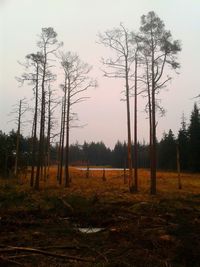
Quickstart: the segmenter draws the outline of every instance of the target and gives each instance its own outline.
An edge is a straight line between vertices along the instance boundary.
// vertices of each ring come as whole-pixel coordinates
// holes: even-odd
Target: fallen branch
[[[59,254],[48,252],[44,250],[37,249],[26,247],[20,247],[8,246],[8,247],[4,249],[0,249],[0,253],[10,252],[15,251],[26,252],[30,253],[39,254],[43,255],[57,258],[61,258],[70,260],[86,262],[94,262],[94,259],[87,259],[74,256],[71,256],[63,254]]]
[[[37,249],[41,250],[39,249],[43,250],[52,249],[61,249],[76,250],[81,250],[81,249],[86,247],[80,246],[82,247],[78,246],[75,246],[65,245],[63,246],[50,246],[40,247]]]
[[[17,258],[21,259],[19,258],[24,258],[37,255],[38,254],[33,253],[31,254],[19,254],[11,256],[8,256],[9,259],[19,259]]]
[[[58,198],[67,209],[71,211],[69,212],[72,212],[73,214],[74,210],[73,207],[63,199],[62,198]]]
[[[10,258],[0,256],[0,265],[2,260],[2,262],[4,262],[13,264],[21,266],[25,266],[24,265],[16,261],[9,259]],[[3,266],[2,264],[1,266]]]
[[[48,249],[59,249],[63,250],[61,249],[77,250],[87,249],[92,251],[96,253],[97,254],[105,260],[105,262],[108,262],[108,260],[106,256],[95,249],[90,247],[90,246],[83,245],[79,246],[73,246],[67,245],[69,246],[52,246],[40,247],[38,248],[43,250]]]

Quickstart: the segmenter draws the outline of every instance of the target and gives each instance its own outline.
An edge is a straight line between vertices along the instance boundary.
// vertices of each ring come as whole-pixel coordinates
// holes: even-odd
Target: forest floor
[[[124,267],[122,266],[143,267],[200,267],[200,174],[182,174],[182,190],[178,189],[177,174],[169,172],[158,172],[157,179],[158,194],[152,197],[149,193],[149,172],[145,170],[139,170],[139,193],[130,195],[127,182],[124,185],[123,174],[118,171],[106,171],[106,182],[102,178],[102,171],[91,171],[89,179],[85,177],[85,172],[71,168],[72,183],[69,189],[57,185],[55,169],[51,169],[51,177],[46,181],[41,181],[41,191],[35,191],[29,187],[28,177],[17,180],[11,179],[0,179],[0,266],[32,266],[37,267],[58,266],[62,267],[67,266]]]

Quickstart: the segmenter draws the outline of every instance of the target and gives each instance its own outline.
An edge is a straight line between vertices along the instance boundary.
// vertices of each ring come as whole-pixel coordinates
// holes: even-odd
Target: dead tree
[[[108,68],[104,72],[105,77],[115,78],[119,78],[124,79],[125,85],[126,108],[127,110],[127,128],[128,150],[128,157],[129,179],[129,186],[130,192],[135,191],[133,180],[132,162],[131,145],[131,130],[130,107],[130,102],[131,88],[130,83],[133,77],[134,77],[134,73],[131,72],[131,68],[134,61],[134,53],[135,49],[133,43],[132,34],[121,24],[119,28],[115,28],[107,31],[103,34],[99,34],[99,43],[104,45],[106,47],[110,48],[115,53],[115,57],[107,59],[102,61],[103,65]]]
[[[65,122],[64,116],[65,112],[64,111],[65,105],[64,103],[65,97],[62,97],[61,115],[60,128],[59,142],[58,151],[58,155],[57,172],[57,179],[60,185],[62,184],[62,177],[63,161],[63,154],[64,138],[64,134],[63,132],[65,127],[64,126],[64,120]]]
[[[61,186],[62,182],[63,170],[64,152],[64,146],[65,134],[66,128],[65,130],[66,122],[66,112],[67,94],[67,80],[65,76],[65,78],[64,85],[61,85],[61,86],[63,89],[64,94],[63,99],[63,105],[61,117],[62,117],[61,128],[60,138],[61,142],[60,147],[60,160],[59,177],[59,183]]]
[[[31,187],[33,187],[34,181],[35,168],[36,164],[37,142],[37,134],[38,118],[39,96],[40,79],[41,71],[41,65],[43,58],[41,53],[37,52],[36,54],[32,53],[27,55],[26,58],[26,62],[24,63],[19,63],[25,68],[25,72],[20,76],[22,77],[17,77],[17,81],[22,85],[26,82],[30,85],[33,86],[34,98],[34,113],[33,117],[32,134],[32,141],[31,156],[32,154],[31,161],[31,176],[30,183]]]
[[[138,83],[142,82],[141,81],[140,78],[138,74],[138,69],[141,63],[141,57],[140,55],[141,45],[140,43],[141,41],[137,34],[132,33],[132,42],[134,49],[134,93],[133,91],[134,99],[134,150],[133,155],[134,159],[133,163],[134,171],[134,184],[133,191],[136,192],[138,191],[138,132],[138,118],[137,120],[138,114],[137,116],[138,110],[138,95],[142,93],[142,92],[138,90]]]
[[[19,100],[19,104],[16,104],[13,108],[13,109],[10,114],[11,115],[15,114],[15,118],[12,120],[10,121],[15,121],[15,122],[17,125],[16,145],[15,158],[14,171],[14,175],[17,179],[18,175],[19,164],[20,146],[20,140],[21,130],[22,124],[25,122],[22,122],[22,118],[27,111],[28,110],[28,106],[25,98]]]
[[[63,69],[64,73],[64,78],[65,82],[64,87],[64,108],[65,142],[65,172],[64,170],[65,178],[65,185],[67,188],[70,184],[69,169],[69,135],[70,127],[72,127],[72,123],[74,120],[74,114],[72,111],[72,107],[76,104],[80,103],[84,101],[88,98],[84,93],[90,88],[96,86],[96,81],[92,80],[88,75],[91,69],[89,65],[81,61],[78,55],[74,53],[69,52],[65,53],[61,53],[61,65]]]
[[[42,32],[40,36],[40,38],[38,42],[38,47],[40,48],[40,52],[42,55],[43,59],[41,65],[42,72],[41,75],[41,102],[40,125],[39,142],[38,153],[37,166],[35,182],[34,188],[37,190],[39,189],[39,180],[43,175],[43,168],[45,161],[45,121],[46,103],[47,87],[49,80],[49,74],[51,77],[50,69],[52,66],[50,63],[52,60],[51,56],[55,55],[56,52],[61,45],[62,44],[58,43],[57,37],[57,33],[55,32],[53,28],[49,27],[50,28],[42,28]]]

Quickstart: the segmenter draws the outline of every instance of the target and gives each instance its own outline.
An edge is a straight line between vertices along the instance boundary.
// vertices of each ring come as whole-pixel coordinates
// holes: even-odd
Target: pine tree
[[[180,164],[181,170],[187,170],[188,168],[188,162],[189,150],[188,152],[189,146],[188,148],[189,142],[188,131],[186,127],[186,124],[184,115],[183,113],[181,125],[181,129],[179,130],[178,137],[178,141],[180,156]]]
[[[194,104],[194,108],[191,114],[190,123],[188,131],[189,135],[189,168],[193,171],[200,171],[200,115],[199,110],[196,103]]]
[[[176,168],[176,141],[173,133],[171,129],[170,129],[168,133],[169,134],[164,134],[159,146],[159,167],[163,169],[169,169],[171,170]]]

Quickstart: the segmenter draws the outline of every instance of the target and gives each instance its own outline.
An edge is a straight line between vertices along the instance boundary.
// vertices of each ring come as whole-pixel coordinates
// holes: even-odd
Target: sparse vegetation
[[[21,185],[18,180],[1,179],[0,199],[1,207],[0,211],[1,221],[1,238],[0,261],[7,266],[12,266],[11,260],[15,259],[15,261],[26,266],[153,266],[199,266],[200,244],[200,207],[199,194],[200,182],[198,174],[182,174],[183,189],[179,191],[177,181],[177,174],[172,172],[158,172],[158,195],[153,197],[149,196],[149,179],[148,170],[139,169],[140,178],[139,183],[142,192],[133,195],[129,193],[128,187],[124,183],[122,171],[105,171],[106,181],[102,181],[102,171],[90,171],[90,178],[85,178],[85,171],[70,167],[70,174],[73,178],[71,188],[65,188],[57,185],[56,174],[56,166],[51,171],[50,180],[41,181],[41,192],[29,188],[29,177],[21,179]],[[84,234],[78,231],[78,227],[101,227],[103,231],[91,234]],[[34,248],[42,251],[36,253],[24,248]],[[80,261],[67,258],[67,256],[79,257]],[[62,258],[57,255],[68,255]],[[92,262],[81,262],[86,259]]]
[[[82,5],[73,2],[45,3],[27,5],[28,12],[24,12],[25,1],[21,1],[9,13],[5,5],[12,6],[14,1],[1,1],[8,18],[2,13],[5,26],[2,37],[8,38],[2,47],[6,52],[3,56],[3,81],[1,85],[4,93],[8,91],[2,111],[6,111],[6,104],[23,92],[26,96],[20,97],[17,107],[12,113],[18,129],[5,133],[0,128],[0,266],[47,267],[51,266],[88,267],[200,267],[200,110],[196,102],[187,124],[183,113],[181,127],[177,135],[170,129],[158,140],[159,115],[163,116],[165,112],[161,102],[163,89],[171,87],[171,81],[180,66],[178,56],[181,49],[180,40],[173,40],[172,35],[160,17],[153,10],[141,17],[140,29],[134,29],[137,4],[129,2],[121,5],[107,1],[103,13],[100,7],[102,3],[95,4],[90,0]],[[178,113],[178,108],[174,109],[169,105],[181,103],[183,91],[198,88],[195,70],[199,63],[193,45],[183,51],[182,63],[189,66],[184,72],[183,84],[175,85],[180,90],[168,104],[172,113]],[[101,51],[88,44],[92,32],[86,21],[92,26],[101,24],[99,20],[109,8],[109,17],[103,16],[107,26],[107,19],[123,10],[129,28],[122,23],[117,27],[106,30],[100,27],[98,37]],[[58,24],[52,23],[57,29],[45,26],[37,36],[36,51],[31,52],[24,49],[23,44],[33,50],[34,38],[29,22],[34,18],[38,22],[38,13],[42,13],[42,24],[59,16]],[[81,128],[90,122],[79,123],[78,114],[84,115],[90,114],[93,126],[86,135],[76,137],[71,128]],[[126,110],[126,120],[121,118],[114,108],[113,93],[116,88],[121,91],[120,99],[124,101]],[[117,84],[103,84],[99,74],[97,59],[102,53],[103,77],[118,79]],[[104,139],[106,134],[111,140],[119,138],[127,125],[125,142],[118,140],[112,149],[111,143],[106,146],[103,141],[97,142],[96,138]],[[16,71],[18,84],[23,87],[21,92],[9,91],[13,86],[10,77],[16,76],[12,71]],[[21,71],[10,61],[22,56],[23,51],[28,53],[23,64],[18,61]],[[187,31],[186,45],[197,38],[192,31]],[[93,76],[98,77],[101,90],[96,94],[88,90],[97,87],[97,80]],[[91,97],[90,103],[83,110],[78,105]],[[198,99],[200,95],[188,92],[187,99]],[[18,16],[20,11],[20,22],[15,25],[13,17]],[[61,35],[68,49],[60,50],[64,43],[59,41]],[[67,50],[79,47],[81,58],[77,53]],[[92,8],[97,9],[100,16],[97,20]],[[192,49],[198,64],[191,60]],[[63,13],[56,10],[59,5],[63,6]],[[173,12],[170,12],[170,23],[174,21]],[[8,21],[12,23],[12,35],[8,26]],[[34,35],[39,25],[34,24]],[[94,69],[85,60],[96,65]],[[149,125],[147,130],[144,126],[144,120]],[[170,127],[178,123],[170,121]],[[80,42],[79,38],[84,38],[86,42]],[[192,24],[188,24],[186,28],[190,29]],[[26,22],[21,19],[25,14]],[[178,35],[176,28],[172,32]],[[71,144],[72,140],[77,140],[75,144]],[[130,13],[124,11],[130,8]],[[23,126],[27,128],[23,133]],[[2,122],[2,128],[6,129]]]

